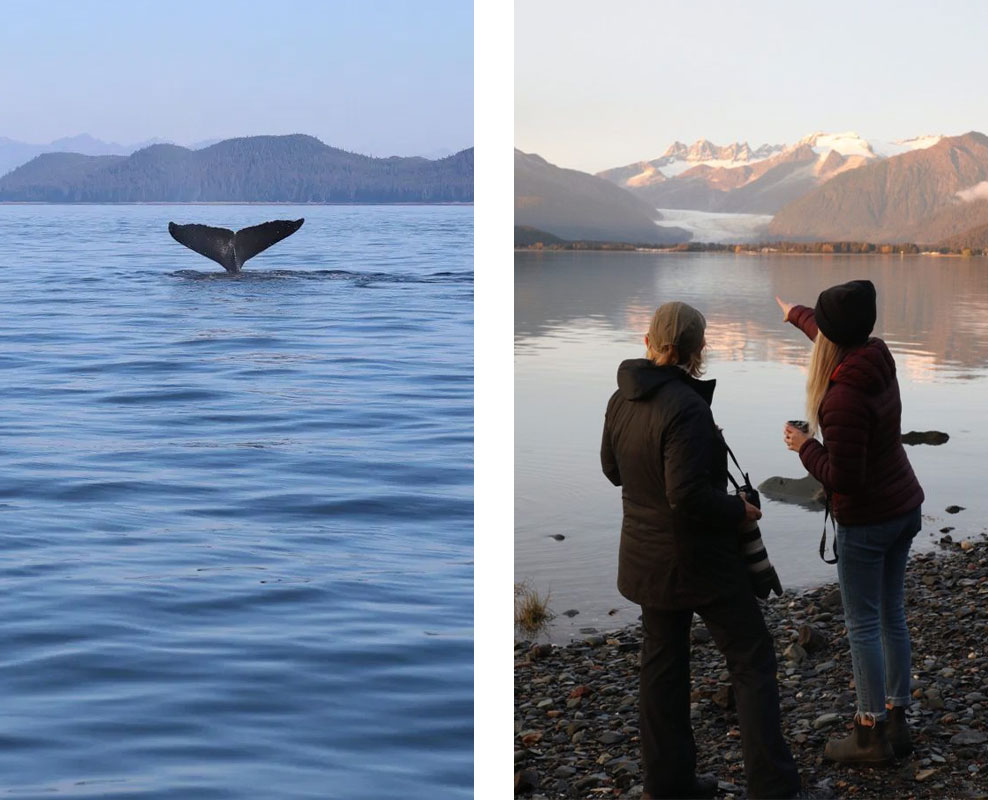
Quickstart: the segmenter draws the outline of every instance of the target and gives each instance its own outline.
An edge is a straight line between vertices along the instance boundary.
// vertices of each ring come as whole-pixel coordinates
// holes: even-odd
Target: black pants
[[[748,592],[695,609],[705,623],[721,653],[726,657],[737,704],[749,798],[789,798],[799,793],[800,780],[792,755],[781,733],[778,689],[776,679],[777,664],[773,643],[754,595]],[[654,797],[680,797],[693,782],[696,766],[696,750],[690,718],[690,628],[694,610],[666,610],[642,607],[643,638],[640,683],[640,732],[646,791]]]

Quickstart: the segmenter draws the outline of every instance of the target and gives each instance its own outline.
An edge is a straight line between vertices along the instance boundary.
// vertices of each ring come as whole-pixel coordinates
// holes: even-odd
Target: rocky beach
[[[788,591],[763,603],[764,616],[776,643],[784,734],[798,763],[805,788],[822,796],[845,798],[988,798],[988,535],[953,540],[949,528],[943,528],[937,551],[913,554],[906,578],[906,611],[912,639],[912,704],[907,713],[916,752],[887,769],[849,769],[821,759],[825,741],[850,729],[855,706],[854,684],[839,592],[835,584],[800,592]],[[638,798],[643,791],[639,759],[637,686],[641,628],[637,624],[612,633],[586,631],[583,637],[563,647],[531,641],[515,642],[515,795],[539,800],[558,798]],[[693,620],[691,712],[698,753],[697,773],[714,777],[719,783],[718,798],[747,798],[736,710],[725,663],[699,618]]]

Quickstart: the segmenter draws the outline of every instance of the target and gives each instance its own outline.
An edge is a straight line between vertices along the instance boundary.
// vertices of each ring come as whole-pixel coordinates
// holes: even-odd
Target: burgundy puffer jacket
[[[843,525],[859,525],[883,522],[911,511],[923,503],[924,494],[908,460],[901,439],[901,402],[894,360],[883,340],[871,337],[866,343],[850,350],[831,376],[830,385],[823,398],[818,416],[823,443],[811,438],[800,448],[799,456],[807,471],[833,493],[832,506],[835,519]],[[814,340],[818,330],[812,309],[804,306],[792,306],[787,319]]]

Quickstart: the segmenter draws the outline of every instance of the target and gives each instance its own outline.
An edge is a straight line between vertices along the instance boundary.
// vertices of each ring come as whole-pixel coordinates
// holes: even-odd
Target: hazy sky
[[[663,0],[528,0],[515,6],[515,146],[562,166],[591,172],[660,156],[675,139],[688,143],[704,137],[718,144],[747,140],[753,148],[764,143],[791,143],[814,131],[853,132],[885,141],[931,133],[960,134],[974,129],[988,134],[988,3],[961,0],[878,2],[811,2],[670,2]]]
[[[159,136],[183,144],[242,135],[308,133],[331,145],[370,155],[411,155],[466,148],[473,145],[473,9],[470,0],[359,0],[290,0],[259,2],[223,0],[116,0],[4,0],[0,5],[0,136],[38,144],[85,132],[100,139],[128,144]]]

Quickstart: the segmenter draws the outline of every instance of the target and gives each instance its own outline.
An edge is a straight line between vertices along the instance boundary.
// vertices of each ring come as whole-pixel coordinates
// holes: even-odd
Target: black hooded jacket
[[[745,565],[739,550],[737,530],[744,517],[744,501],[727,491],[727,454],[725,442],[714,422],[710,408],[715,382],[695,380],[677,366],[658,366],[646,359],[625,360],[618,369],[618,388],[607,405],[601,450],[602,470],[611,482],[622,487],[623,513],[617,584],[622,595],[637,604],[662,608],[692,608],[741,591],[750,591]]]

